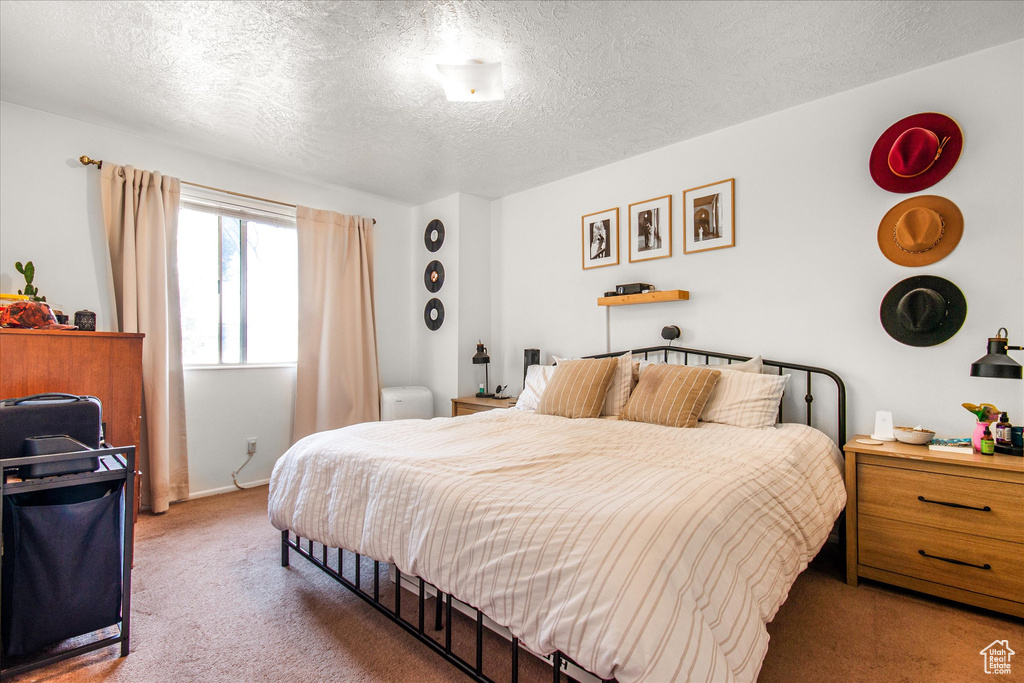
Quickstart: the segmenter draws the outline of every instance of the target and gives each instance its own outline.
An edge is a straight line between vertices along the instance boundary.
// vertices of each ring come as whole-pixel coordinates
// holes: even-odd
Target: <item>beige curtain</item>
[[[379,381],[373,291],[372,240],[372,219],[351,216],[299,206],[297,210],[299,315],[297,375],[293,441],[312,433],[379,419]]]
[[[102,203],[109,248],[119,331],[146,334],[143,344],[143,414],[139,466],[143,476],[143,503],[148,503],[153,512],[166,512],[169,502],[188,498],[188,477],[177,260],[177,233],[180,191],[180,180],[157,173],[103,163],[101,170]]]

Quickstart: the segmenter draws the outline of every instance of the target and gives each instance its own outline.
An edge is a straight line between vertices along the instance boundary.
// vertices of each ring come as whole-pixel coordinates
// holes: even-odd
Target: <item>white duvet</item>
[[[690,430],[608,420],[575,420],[500,409],[465,417],[361,424],[304,438],[289,450],[275,465],[270,485],[269,514],[274,527],[392,564],[471,604],[513,632],[529,650],[544,654],[559,650],[596,675],[621,681],[755,681],[770,639],[765,628],[783,602],[795,578],[819,550],[846,501],[840,452],[823,433],[798,424],[754,431],[710,423]]]

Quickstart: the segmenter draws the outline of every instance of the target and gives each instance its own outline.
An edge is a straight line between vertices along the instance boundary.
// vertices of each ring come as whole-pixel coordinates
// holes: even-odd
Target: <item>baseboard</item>
[[[196,492],[190,492],[188,500],[240,490],[235,485],[223,487]],[[245,489],[251,488],[268,484],[271,479],[265,479],[242,483]]]

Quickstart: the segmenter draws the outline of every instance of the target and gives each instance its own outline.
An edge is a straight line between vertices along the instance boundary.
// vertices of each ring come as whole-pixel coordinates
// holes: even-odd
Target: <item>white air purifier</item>
[[[433,417],[433,400],[431,391],[427,388],[422,386],[403,386],[381,388],[381,420],[386,421],[406,419],[429,419]]]

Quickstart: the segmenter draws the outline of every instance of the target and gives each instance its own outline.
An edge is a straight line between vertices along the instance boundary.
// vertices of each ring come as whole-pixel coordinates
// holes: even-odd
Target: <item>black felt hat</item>
[[[931,346],[940,344],[955,335],[965,321],[967,310],[967,302],[961,290],[951,282],[938,276],[915,276],[899,282],[889,290],[883,299],[880,308],[880,318],[883,327],[888,334],[899,342],[913,346]]]

